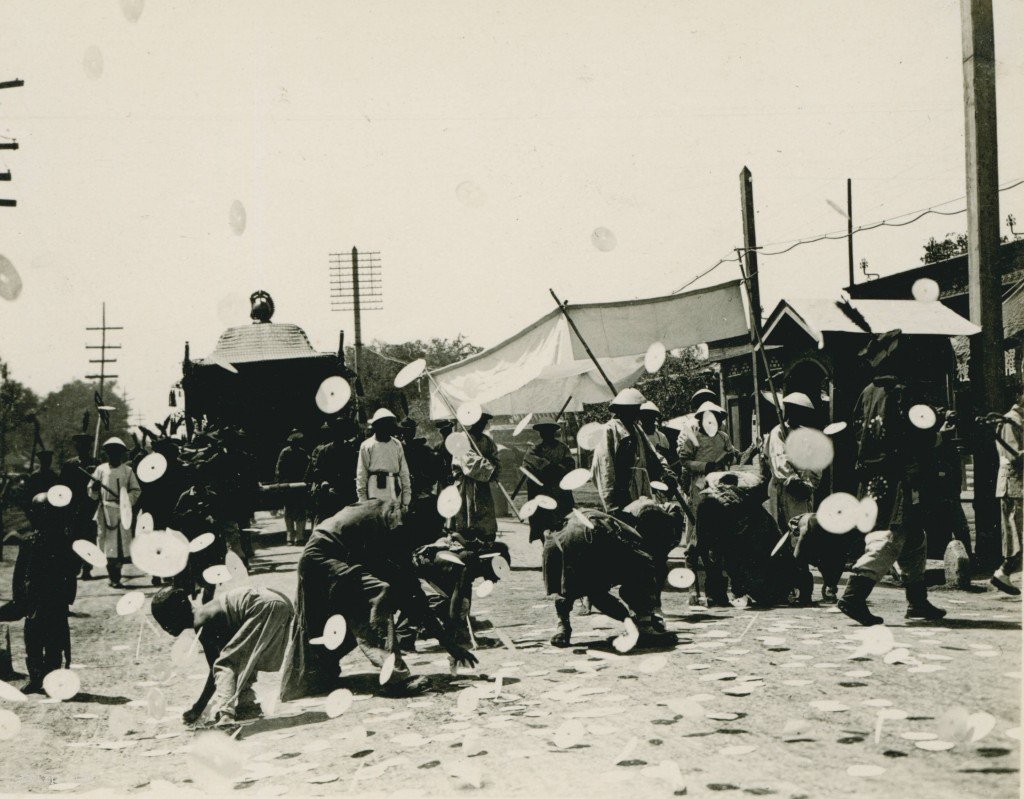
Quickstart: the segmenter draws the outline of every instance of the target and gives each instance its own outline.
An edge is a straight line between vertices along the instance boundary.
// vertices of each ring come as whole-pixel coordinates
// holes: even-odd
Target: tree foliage
[[[40,404],[39,397],[30,389],[11,377],[9,367],[4,361],[0,360],[0,472],[5,472],[9,467],[21,470],[29,461],[34,435],[31,417],[38,409]]]
[[[966,234],[959,234],[949,233],[942,241],[938,240],[934,237],[930,238],[924,246],[925,253],[920,259],[922,263],[929,264],[938,262],[966,254],[968,246],[968,239]],[[999,243],[1005,243],[1009,240],[1007,236],[1002,236]]]
[[[426,360],[428,368],[436,369],[459,361],[483,350],[460,335],[453,339],[436,338],[392,344],[376,340],[363,348],[359,369],[359,375],[363,393],[362,401],[369,415],[378,408],[386,407],[400,417],[410,416],[423,426],[429,421],[429,390],[426,378],[421,378],[402,390],[396,389],[393,383],[395,377],[405,364],[421,358]],[[346,347],[346,362],[354,367],[354,350]]]
[[[54,450],[57,464],[74,453],[71,437],[80,432],[95,433],[97,414],[94,398],[95,386],[80,380],[76,380],[65,384],[59,389],[48,394],[42,402],[39,414],[42,430],[42,436],[48,448]],[[116,393],[116,384],[108,383],[105,388],[104,403],[116,409],[110,413],[110,426],[109,431],[101,425],[100,442],[114,435],[123,439],[130,449],[133,445],[128,422],[130,409],[121,396]]]

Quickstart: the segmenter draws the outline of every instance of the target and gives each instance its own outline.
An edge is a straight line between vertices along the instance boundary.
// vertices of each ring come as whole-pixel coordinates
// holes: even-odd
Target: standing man
[[[665,433],[659,429],[658,424],[661,418],[660,410],[656,404],[650,401],[645,401],[640,407],[640,427],[657,453],[667,460],[670,453],[670,443]]]
[[[38,494],[47,492],[52,487],[58,484],[58,477],[52,468],[53,458],[53,451],[42,449],[37,452],[39,467],[27,477],[24,484],[25,500],[26,506],[30,506],[34,499]]]
[[[934,454],[936,431],[918,429],[911,424],[907,413],[920,401],[923,387],[914,372],[928,366],[917,362],[903,351],[909,347],[898,329],[875,337],[862,352],[874,369],[874,377],[862,392],[854,409],[853,426],[858,447],[856,467],[860,485],[858,496],[874,498],[878,511],[874,526],[865,538],[865,552],[855,563],[838,607],[843,613],[865,626],[881,624],[883,619],[871,613],[866,601],[877,582],[890,572],[895,562],[901,567],[908,606],[905,617],[936,620],[944,617],[946,612],[929,603],[925,581],[927,547],[923,521],[921,488],[934,484]]]
[[[279,483],[290,483],[303,482],[309,465],[309,458],[303,446],[304,435],[294,428],[289,435],[285,446],[279,454],[275,469],[275,481]],[[289,490],[284,507],[284,512],[286,527],[286,537],[288,545],[299,545],[305,542],[305,523],[306,517],[304,496]]]
[[[359,447],[357,440],[357,429],[351,417],[335,416],[327,423],[330,440],[315,448],[311,456],[305,482],[310,485],[314,513],[312,525],[314,529],[320,521],[333,515],[342,508],[356,501],[356,470]]]
[[[809,425],[813,421],[814,407],[809,397],[801,392],[792,392],[783,398],[785,422],[777,425],[768,433],[766,445],[767,461],[771,476],[768,487],[768,509],[779,525],[780,530],[788,530],[791,518],[813,511],[813,493],[821,481],[822,472],[796,468],[790,461],[786,451],[786,436],[795,429]]]
[[[474,444],[464,455],[453,459],[453,468],[456,473],[456,484],[462,497],[462,506],[459,513],[453,520],[454,529],[488,541],[495,541],[497,533],[497,522],[491,484],[499,480],[500,465],[497,454],[497,446],[491,437],[484,432],[492,416],[484,411],[478,421],[468,428],[469,435]]]
[[[568,446],[557,438],[560,427],[556,421],[539,421],[532,426],[540,437],[540,441],[531,448],[524,459],[524,467],[542,482],[542,487],[528,479],[526,484],[528,499],[544,494],[559,503],[555,509],[538,508],[529,518],[530,533],[529,538],[531,542],[536,540],[543,541],[545,532],[556,528],[574,507],[574,500],[572,492],[561,489],[558,484],[567,473],[575,468],[575,462]]]
[[[703,498],[702,492],[707,486],[707,475],[713,472],[726,470],[738,460],[739,455],[723,425],[727,413],[720,406],[706,399],[694,411],[694,423],[681,430],[677,443],[677,452],[680,463],[683,485],[688,487],[691,507],[695,515]],[[696,525],[689,525],[682,545],[689,550],[696,544]],[[718,428],[713,435],[709,435],[704,422],[706,418],[714,421]],[[703,392],[696,392],[694,399],[700,397]]]
[[[399,434],[404,445],[406,459],[409,469],[413,501],[432,499],[436,493],[436,486],[441,476],[439,472],[439,460],[434,450],[427,445],[425,438],[416,436],[417,422],[410,417],[406,417],[399,425]]]
[[[357,500],[361,502],[371,499],[400,500],[403,509],[408,509],[412,496],[409,470],[402,444],[395,436],[398,428],[396,416],[388,409],[380,408],[371,417],[370,424],[374,434],[359,446],[356,474],[356,488]]]
[[[1006,414],[998,432],[1001,438],[1014,448],[1016,454],[1009,452],[1002,444],[997,444],[1000,462],[995,495],[1000,498],[1002,525],[1002,551],[1004,561],[991,578],[992,585],[1009,595],[1020,595],[1021,591],[1011,582],[1011,576],[1022,571],[1022,534],[1024,530],[1024,501],[1022,497],[1022,452],[1024,448],[1024,391]]]
[[[106,463],[100,463],[94,470],[88,491],[90,498],[100,501],[95,515],[98,545],[108,559],[108,580],[112,588],[124,588],[121,580],[123,564],[130,560],[130,545],[132,537],[130,526],[126,529],[121,523],[120,498],[122,490],[126,492],[130,503],[134,506],[142,491],[134,472],[125,462],[128,452],[127,448],[121,438],[111,437],[105,441],[102,448],[107,459]]]
[[[80,433],[72,436],[72,443],[77,455],[63,462],[59,475],[59,483],[70,488],[72,492],[72,498],[68,516],[68,532],[71,540],[85,540],[95,543],[96,527],[94,520],[96,504],[89,495],[90,475],[96,467],[97,463],[91,455],[93,437],[87,433]],[[91,566],[83,560],[80,577],[85,580],[91,579]]]

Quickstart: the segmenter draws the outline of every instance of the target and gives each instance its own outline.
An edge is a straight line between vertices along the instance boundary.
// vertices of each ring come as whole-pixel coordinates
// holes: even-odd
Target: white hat
[[[121,438],[117,437],[112,437],[103,442],[102,446],[105,450],[108,446],[119,446],[127,450],[127,447]]]
[[[783,403],[812,410],[814,409],[814,405],[808,396],[801,392],[791,392],[783,397]]]
[[[647,400],[637,388],[627,388],[620,391],[609,405],[616,406],[632,406],[637,407],[643,404]]]
[[[379,408],[369,420],[370,425],[373,425],[385,419],[396,419],[397,417],[389,410],[385,408]]]
[[[708,401],[706,401],[699,406],[695,412],[695,414],[700,415],[707,411],[713,411],[722,414],[726,414],[726,411],[721,407],[715,403]]]
[[[660,414],[660,410],[656,404],[651,401],[647,401],[640,405],[640,411],[647,411]]]

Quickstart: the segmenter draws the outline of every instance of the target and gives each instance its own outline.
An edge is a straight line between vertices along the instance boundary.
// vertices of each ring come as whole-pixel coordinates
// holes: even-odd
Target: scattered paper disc
[[[990,733],[995,728],[996,720],[992,714],[982,711],[970,715],[968,721],[971,732],[969,741],[973,743],[979,741]]]
[[[719,429],[719,422],[715,412],[710,410],[703,413],[701,419],[701,427],[703,431],[708,437],[712,437],[716,436]]]
[[[844,420],[827,425],[822,431],[824,435],[831,436],[835,435],[845,430],[848,425]]]
[[[916,731],[907,731],[900,734],[900,737],[906,740],[915,741],[919,741],[934,740],[938,739],[938,735],[932,732]]]
[[[911,656],[909,650],[901,647],[893,649],[886,654],[884,658],[884,662],[890,665],[907,664],[916,662]]]
[[[506,579],[511,576],[511,568],[508,560],[500,556],[498,556],[491,559],[491,568],[497,580]]]
[[[337,650],[342,644],[347,634],[347,623],[345,617],[339,614],[333,614],[326,622],[322,635],[316,638],[310,639],[310,643],[324,646],[327,650],[332,651]]]
[[[440,562],[446,562],[461,566],[465,565],[464,561],[453,552],[442,550],[435,555],[435,563]]]
[[[205,569],[202,574],[204,581],[212,585],[217,585],[225,583],[232,579],[232,575],[226,564],[218,564]]]
[[[872,496],[864,496],[859,503],[859,515],[856,522],[856,528],[863,533],[868,533],[874,530],[878,515],[879,510],[877,502]]]
[[[858,631],[857,635],[861,640],[860,652],[872,655],[884,655],[894,648],[895,640],[891,629],[884,625],[874,625]],[[893,704],[888,700],[867,700],[875,702],[885,702],[885,706]]]
[[[907,719],[909,714],[903,709],[887,707],[879,710],[878,717],[882,719],[898,721]]]
[[[346,380],[340,376],[334,375],[323,380],[318,389],[315,396],[315,402],[320,411],[326,414],[335,414],[342,410],[351,399],[351,388]]]
[[[529,499],[518,509],[518,514],[521,520],[526,521],[534,515],[538,509],[538,506],[535,499]]]
[[[145,512],[141,512],[138,516],[136,522],[136,535],[142,535],[154,532],[155,526],[154,520],[152,514]]]
[[[513,432],[513,437],[518,437],[532,421],[532,413],[529,413],[523,417],[516,426]]]
[[[588,529],[594,529],[594,525],[592,521],[577,508],[574,508],[572,512],[574,517],[585,527]]]
[[[619,652],[625,654],[632,650],[639,640],[639,631],[632,619],[627,617],[624,621],[624,632],[615,638],[612,643],[614,648]]]
[[[543,487],[543,482],[530,471],[524,467],[519,467],[519,471],[529,480],[535,484]]]
[[[342,688],[332,691],[326,698],[324,706],[324,710],[329,718],[337,718],[346,712],[352,705],[354,701],[354,696],[350,690]]]
[[[656,480],[652,480],[650,484],[652,489],[665,493],[669,492],[669,488],[667,484],[661,481]]]
[[[688,589],[696,582],[696,575],[691,569],[684,567],[673,568],[668,574],[667,579],[668,583],[672,586],[679,589]]]
[[[20,690],[9,684],[0,680],[0,701],[19,702],[23,702],[28,699]]]
[[[120,522],[122,529],[127,530],[131,528],[133,516],[133,508],[130,496],[125,486],[121,486],[119,498]]]
[[[0,297],[8,301],[12,301],[16,300],[22,291],[23,283],[17,270],[9,259],[4,256],[0,255]]]
[[[461,431],[455,431],[447,436],[445,440],[445,449],[455,458],[461,458],[472,450],[472,446],[467,434]]]
[[[126,616],[135,614],[143,607],[146,598],[144,593],[140,591],[133,591],[123,595],[118,601],[116,605],[116,613],[121,616]]]
[[[71,699],[80,691],[81,685],[80,678],[75,671],[68,669],[58,669],[47,674],[43,680],[43,688],[48,696],[59,701],[65,701]]]
[[[4,709],[0,709],[0,740],[8,740],[17,736],[21,729],[21,721],[19,716],[8,710]],[[0,281],[0,286],[2,286],[2,281]]]
[[[646,674],[653,674],[663,669],[668,663],[668,658],[664,655],[659,654],[646,657],[638,666],[639,671]]]
[[[462,497],[457,486],[451,485],[443,489],[439,494],[437,500],[437,511],[443,518],[448,519],[454,518],[459,512],[462,506]]]
[[[165,473],[168,465],[165,456],[158,452],[152,452],[141,459],[137,467],[136,471],[138,479],[144,483],[151,483],[161,478]]]
[[[811,707],[822,712],[841,712],[850,710],[848,706],[839,702],[831,700],[818,700],[810,702]]]
[[[232,578],[239,581],[244,581],[248,576],[248,571],[243,560],[234,552],[229,550],[226,554],[225,559],[225,564]]]
[[[915,747],[928,751],[946,751],[954,748],[955,744],[954,742],[938,740],[915,741]]]
[[[72,491],[68,486],[62,485],[54,485],[46,491],[47,500],[52,507],[63,508],[70,504],[72,497]]]
[[[577,468],[567,473],[559,482],[559,486],[562,490],[569,491],[577,490],[590,481],[592,474],[589,469],[581,468]]]
[[[723,747],[720,751],[720,754],[727,756],[742,756],[756,751],[757,747],[752,745],[735,745]]]
[[[557,501],[551,497],[546,495],[537,495],[534,499],[538,507],[548,510],[555,510],[558,505]]]
[[[135,536],[130,545],[130,550],[132,563],[141,570],[155,577],[166,578],[179,574],[187,565],[189,554],[188,544],[167,531],[159,531]]]
[[[147,712],[150,718],[159,721],[165,716],[167,709],[167,702],[164,694],[158,687],[152,687],[147,695]]]
[[[95,568],[105,568],[107,564],[107,558],[101,549],[93,542],[82,539],[78,539],[72,542],[72,550],[88,564]]]
[[[215,533],[208,532],[199,535],[189,543],[189,551],[192,553],[198,553],[212,544],[216,539]]]
[[[403,388],[418,379],[426,370],[426,360],[421,358],[413,361],[403,367],[398,373],[394,379],[394,386],[399,389]]]
[[[831,464],[834,456],[834,447],[831,439],[824,432],[808,427],[800,427],[790,432],[785,443],[786,455],[794,467],[817,472],[822,472]]]
[[[495,583],[490,580],[484,580],[476,586],[475,591],[476,595],[481,598],[487,597],[494,591]]]
[[[470,427],[478,422],[482,416],[483,412],[480,404],[473,401],[468,401],[461,404],[456,412],[456,417],[461,424],[465,427]]]
[[[475,687],[471,686],[461,691],[456,701],[456,707],[459,713],[464,714],[468,714],[473,712],[477,709],[481,696],[480,691]]]
[[[920,278],[913,283],[912,288],[912,295],[914,299],[920,302],[933,302],[939,299],[940,293],[939,285],[934,279],[928,278]]]
[[[850,532],[855,526],[861,515],[861,506],[859,500],[853,495],[843,492],[837,492],[830,495],[823,500],[817,509],[816,516],[818,523],[825,531],[834,534],[844,534]]]
[[[379,673],[378,678],[379,684],[383,686],[388,683],[392,676],[396,665],[396,656],[394,653],[390,653],[384,660]]]
[[[645,354],[644,361],[644,366],[647,373],[652,374],[660,370],[666,359],[667,351],[665,345],[660,342],[655,342],[650,345]]]
[[[553,735],[552,741],[557,748],[562,749],[568,749],[573,747],[580,743],[584,737],[586,732],[585,728],[581,722],[577,720],[569,720],[556,729]]]
[[[859,764],[849,766],[846,771],[847,775],[854,777],[872,777],[879,776],[885,773],[886,769],[880,766],[867,764]]]
[[[600,423],[594,422],[588,422],[581,427],[577,433],[577,442],[580,448],[590,451],[594,450],[597,446],[604,434],[604,428]]]

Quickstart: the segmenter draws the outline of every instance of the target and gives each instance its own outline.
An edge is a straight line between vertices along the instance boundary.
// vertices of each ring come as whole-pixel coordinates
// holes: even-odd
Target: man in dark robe
[[[523,467],[544,484],[538,485],[528,477],[526,484],[528,499],[543,495],[556,501],[557,505],[554,509],[539,508],[529,517],[530,541],[543,540],[546,531],[557,528],[574,506],[573,494],[558,487],[561,479],[577,465],[568,446],[556,437],[560,428],[556,421],[539,421],[532,426],[540,437],[540,441],[532,447],[524,458]]]
[[[350,505],[320,524],[313,532],[298,563],[299,578],[295,619],[285,657],[281,693],[282,702],[324,693],[338,687],[341,659],[358,646],[377,669],[394,655],[394,669],[383,685],[386,693],[419,688],[401,657],[395,630],[395,615],[400,612],[435,636],[456,662],[474,665],[477,659],[451,639],[441,621],[431,612],[413,568],[409,531],[402,530],[403,514],[398,502],[375,499]],[[334,651],[309,641],[321,635],[328,619],[338,613],[348,622],[345,640]]]
[[[586,597],[594,609],[620,622],[632,618],[642,636],[664,637],[665,632],[660,620],[654,615],[659,589],[655,556],[646,548],[649,544],[638,530],[601,511],[586,509],[567,517],[564,527],[549,533],[543,549],[543,575],[547,595],[554,596],[558,627],[550,642],[556,647],[571,646],[570,612],[576,600]],[[619,598],[609,592],[617,585]],[[625,513],[623,517],[636,521]]]
[[[176,529],[174,510],[181,495],[186,489],[186,477],[184,468],[178,456],[178,444],[173,438],[159,438],[152,443],[152,451],[163,456],[168,464],[164,473],[158,480],[143,484],[138,510],[150,513],[153,518],[154,530],[161,530],[169,528]]]
[[[96,502],[90,498],[88,491],[90,477],[98,462],[90,456],[94,437],[86,432],[72,436],[72,442],[77,455],[63,462],[57,482],[70,488],[72,492],[72,499],[68,511],[68,533],[71,540],[85,540],[96,543],[96,526],[93,518],[96,511]],[[81,578],[87,580],[91,579],[91,566],[83,561],[81,569]]]
[[[338,416],[329,421],[331,439],[313,450],[305,480],[310,487],[312,505],[314,513],[313,527],[356,501],[356,473],[359,449],[358,432],[351,418]]]
[[[43,679],[48,673],[61,668],[62,654],[66,665],[70,665],[70,634],[68,612],[75,599],[78,562],[66,534],[67,512],[66,508],[56,508],[49,503],[44,492],[34,496],[30,517],[35,528],[21,539],[12,582],[13,602],[0,613],[4,620],[24,619],[24,640],[29,680],[22,690],[26,693],[41,693]]]
[[[39,467],[27,477],[24,484],[24,507],[31,508],[35,497],[40,493],[44,493],[59,482],[58,476],[52,467],[53,459],[53,453],[49,450],[40,450],[37,454]]]
[[[279,454],[275,469],[275,480],[279,483],[303,483],[309,466],[309,456],[303,445],[304,437],[300,430],[294,429],[289,435],[285,446]],[[306,509],[304,492],[300,493],[289,490],[284,506],[287,543],[291,545],[303,544],[305,540]]]

